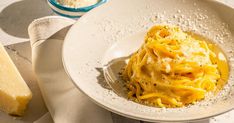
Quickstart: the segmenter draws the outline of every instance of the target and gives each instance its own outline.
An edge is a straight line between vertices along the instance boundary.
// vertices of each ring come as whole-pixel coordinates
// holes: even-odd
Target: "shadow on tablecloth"
[[[0,28],[5,32],[10,35],[17,37],[24,38],[28,38],[28,33],[27,29],[29,24],[35,19],[46,16],[50,15],[53,13],[51,9],[49,7],[46,1],[47,0],[21,0],[23,1],[16,2],[12,4],[11,4],[2,10],[0,14]]]

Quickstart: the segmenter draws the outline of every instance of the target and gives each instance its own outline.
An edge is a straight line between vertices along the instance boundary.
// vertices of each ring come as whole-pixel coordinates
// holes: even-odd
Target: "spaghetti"
[[[216,52],[212,50],[213,45],[206,42],[202,40],[198,39],[187,33],[183,32],[180,28],[175,26],[159,25],[160,26],[155,26],[150,29],[145,38],[145,42],[137,52],[132,55],[122,74],[127,86],[128,90],[129,90],[128,95],[129,98],[135,101],[159,107],[170,107],[168,108],[181,107],[190,104],[200,100],[204,99],[207,92],[214,92],[221,88],[224,83],[226,82],[224,78],[227,77],[228,66],[225,58],[222,61],[218,60]],[[217,65],[223,65],[220,67]]]

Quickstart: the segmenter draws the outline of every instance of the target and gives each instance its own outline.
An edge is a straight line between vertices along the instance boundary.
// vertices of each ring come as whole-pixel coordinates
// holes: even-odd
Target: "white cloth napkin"
[[[63,67],[62,60],[61,51],[64,39],[65,36],[68,30],[75,21],[74,20],[56,16],[52,16],[34,20],[29,26],[28,30],[31,43],[32,51],[32,59],[33,69],[36,75],[40,89],[42,93],[45,102],[52,118],[55,123],[112,123],[111,114],[107,111],[101,108],[93,103],[84,96],[73,84],[65,72]],[[49,114],[38,121],[34,123],[45,123],[50,121]]]

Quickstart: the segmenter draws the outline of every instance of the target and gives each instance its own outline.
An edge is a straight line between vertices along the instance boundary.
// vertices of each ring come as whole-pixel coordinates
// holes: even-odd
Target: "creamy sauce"
[[[90,6],[95,4],[99,2],[99,0],[57,0],[58,3],[67,7],[78,8]]]
[[[223,52],[217,45],[213,44],[212,46],[211,44],[211,50],[215,53],[218,58],[214,58],[212,59],[211,57],[212,62],[216,63],[218,67],[219,71],[221,74],[221,78],[218,80],[217,85],[217,91],[221,90],[226,83],[227,83],[229,76],[229,67],[227,58],[224,54]]]
[[[200,35],[195,34],[190,32],[186,32],[191,35],[192,35],[193,38],[206,41],[209,45],[209,48],[215,53],[216,57],[211,57],[211,61],[216,64],[217,64],[218,69],[221,74],[221,78],[218,80],[217,85],[217,92],[222,89],[225,84],[227,83],[229,76],[229,67],[227,58],[224,53],[220,47],[213,43],[212,42],[212,41]]]
[[[220,52],[218,55],[219,60],[227,61],[226,60],[226,59],[223,53]]]

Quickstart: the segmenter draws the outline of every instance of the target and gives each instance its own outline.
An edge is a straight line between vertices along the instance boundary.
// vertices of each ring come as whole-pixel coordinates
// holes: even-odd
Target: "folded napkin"
[[[31,43],[32,51],[32,61],[33,69],[36,75],[41,92],[47,107],[54,122],[57,123],[112,123],[111,114],[107,111],[101,108],[93,103],[84,96],[73,84],[65,72],[62,61],[61,51],[65,35],[71,26],[75,21],[71,19],[64,18],[62,17],[53,16],[49,17],[46,17],[33,21],[29,26],[28,30]],[[34,123],[45,123],[50,121],[49,114],[38,121]]]

